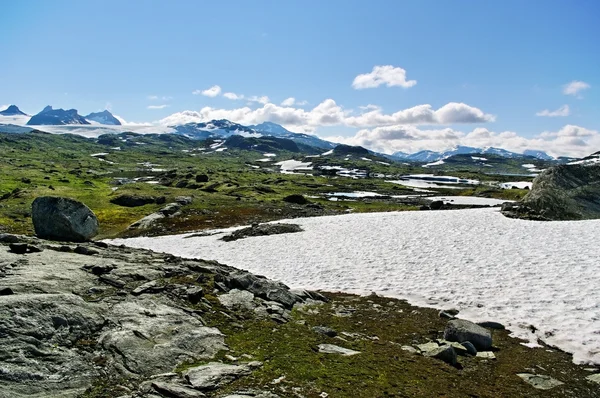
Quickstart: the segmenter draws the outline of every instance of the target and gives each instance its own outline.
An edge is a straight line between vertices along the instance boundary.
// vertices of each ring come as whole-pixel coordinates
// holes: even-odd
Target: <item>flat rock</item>
[[[151,384],[153,388],[162,395],[166,395],[170,397],[181,398],[201,398],[207,396],[199,391],[179,384],[162,382],[155,382]]]
[[[233,289],[225,294],[218,296],[219,302],[224,306],[228,308],[234,308],[250,310],[254,309],[258,305],[254,301],[254,295],[250,292],[243,290]]]
[[[467,320],[457,319],[448,322],[448,323],[444,332],[444,339],[450,341],[461,343],[467,341],[471,342],[477,350],[485,351],[490,349],[492,346],[492,340],[491,333],[485,328]]]
[[[491,351],[478,351],[476,354],[477,359],[478,358],[487,359],[496,359],[496,358],[495,354]]]
[[[426,343],[420,344],[416,346],[422,353],[425,352],[427,352],[438,348],[440,346],[435,342],[430,342]]]
[[[315,326],[311,329],[315,332],[319,334],[324,335],[329,337],[333,337],[337,336],[337,332],[334,330],[328,327],[322,326]]]
[[[319,351],[320,353],[333,354],[338,354],[344,356],[350,356],[358,354],[360,354],[360,352],[331,344],[320,344],[319,346],[318,344]]]
[[[534,388],[544,390],[548,390],[553,388],[565,384],[558,380],[548,376],[525,373],[520,373],[516,375],[526,382],[534,387]]]
[[[600,374],[592,374],[594,375],[587,376],[586,379],[590,381],[595,383],[600,384]]]
[[[214,390],[232,382],[239,378],[250,374],[252,370],[263,365],[260,363],[254,363],[235,365],[224,364],[218,362],[214,362],[209,364],[191,368],[184,372],[183,375],[193,388],[201,390]]]
[[[432,350],[423,353],[424,356],[439,359],[451,365],[456,365],[457,361],[457,354],[452,346],[440,346]]]

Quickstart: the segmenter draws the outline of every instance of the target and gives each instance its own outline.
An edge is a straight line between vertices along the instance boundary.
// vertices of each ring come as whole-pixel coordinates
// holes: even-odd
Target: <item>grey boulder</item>
[[[88,241],[98,233],[99,224],[96,216],[86,205],[78,201],[72,199],[60,197],[51,197],[39,197],[34,200],[32,206],[32,219],[34,226],[36,235],[40,238],[53,240],[79,242]]]
[[[492,340],[491,333],[486,329],[470,321],[460,319],[456,319],[448,322],[448,323],[444,332],[444,340],[461,343],[468,341],[473,344],[478,351],[488,351],[492,346]]]

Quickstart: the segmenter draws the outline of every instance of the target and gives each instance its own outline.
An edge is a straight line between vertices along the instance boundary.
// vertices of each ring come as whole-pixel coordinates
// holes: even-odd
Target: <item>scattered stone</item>
[[[296,204],[303,205],[310,203],[311,202],[302,195],[298,194],[293,194],[283,198],[284,202]]]
[[[256,275],[243,271],[236,271],[224,278],[223,281],[227,289],[234,289],[245,290],[252,293],[256,296],[269,301],[274,301],[280,303],[287,309],[292,309],[295,303],[303,300],[291,292],[287,286],[280,282],[273,281],[261,276]]]
[[[160,382],[155,382],[151,385],[156,391],[162,395],[165,395],[169,397],[182,398],[198,398],[205,397],[206,395],[196,390],[179,384]]]
[[[336,345],[330,344],[320,344],[319,346],[318,344],[319,351],[320,353],[333,354],[338,354],[344,356],[350,356],[358,354],[361,352],[348,349]]]
[[[429,205],[429,209],[434,210],[438,210],[442,208],[444,204],[444,202],[440,200],[435,200],[437,201],[432,201]]]
[[[87,241],[96,235],[98,231],[98,221],[95,215],[85,204],[68,198],[56,197],[38,197],[33,201],[32,208],[32,218],[36,235],[40,238],[44,239],[68,241],[79,242]]]
[[[254,302],[254,295],[250,292],[243,290],[233,289],[225,294],[218,296],[219,302],[224,306],[228,308],[234,308],[250,310],[254,309],[257,306]]]
[[[460,319],[456,319],[448,322],[448,323],[444,332],[444,339],[447,340],[461,343],[467,341],[471,342],[478,350],[489,350],[492,346],[492,340],[491,333],[486,329],[470,321]]]
[[[469,353],[467,348],[462,344],[460,343],[447,341],[442,339],[438,340],[438,342],[439,346],[450,346],[454,348],[455,352],[459,355],[466,355]]]
[[[209,179],[208,175],[204,174],[199,174],[195,176],[195,181],[198,183],[204,183],[209,181]]]
[[[189,301],[193,304],[195,304],[199,303],[202,298],[204,294],[203,288],[199,286],[195,286],[195,287],[188,288],[186,291],[186,296]]]
[[[140,295],[146,293],[159,293],[163,291],[164,291],[164,286],[160,286],[157,281],[151,281],[146,283],[145,283],[134,289],[132,292],[133,295]]]
[[[107,275],[101,275],[99,278],[100,281],[115,287],[119,288],[123,288],[126,284],[125,282],[115,277],[114,277]]]
[[[437,343],[433,342],[430,342],[426,343],[417,345],[417,347],[422,353],[430,351],[438,348],[439,346]]]
[[[293,224],[275,223],[277,224],[267,224],[253,225],[253,226],[237,230],[228,235],[223,236],[221,240],[228,242],[249,237],[259,236],[263,236],[288,233],[302,232],[303,230],[298,224]]]
[[[193,202],[193,198],[189,196],[179,196],[174,199],[176,203],[177,203],[183,206],[191,204]]]
[[[461,343],[463,347],[465,347],[467,350],[468,354],[473,355],[471,356],[476,356],[478,352],[474,345],[470,342],[468,341],[466,341]]]
[[[173,215],[177,213],[181,208],[181,205],[178,203],[169,203],[158,211],[158,213],[168,217]]]
[[[431,350],[423,353],[424,356],[439,359],[453,366],[457,365],[457,354],[452,346],[441,346]]]
[[[90,268],[90,271],[95,275],[101,276],[100,275],[111,273],[110,272],[117,267],[114,266],[114,265],[95,265]]]
[[[10,244],[9,245],[10,251],[16,254],[23,254],[27,253],[28,249],[28,244],[24,243],[12,243]]]
[[[419,351],[413,347],[412,346],[408,346],[404,345],[406,346],[401,346],[401,350],[406,351],[412,353],[419,353]]]
[[[110,199],[110,202],[117,205],[125,207],[136,207],[143,206],[149,204],[153,204],[161,202],[164,203],[164,197],[144,196],[132,194],[123,194],[116,197]]]
[[[600,374],[592,374],[594,375],[587,376],[586,379],[590,381],[595,383],[600,384]]]
[[[450,313],[446,311],[440,311],[438,315],[439,315],[440,318],[452,319],[456,319],[456,317]]]
[[[14,291],[9,287],[0,287],[0,296],[4,296],[13,295],[14,293]]]
[[[217,389],[239,378],[250,374],[253,370],[263,365],[259,362],[253,362],[246,364],[236,365],[232,365],[214,362],[208,364],[191,368],[184,372],[183,375],[190,385],[196,389],[205,391]]]
[[[491,351],[478,351],[476,355],[477,358],[488,359],[490,359],[495,360],[496,358],[495,354]]]
[[[534,388],[544,390],[548,390],[553,388],[565,384],[558,380],[548,376],[543,375],[539,375],[527,373],[520,373],[516,375],[526,382],[534,387]]]
[[[332,338],[337,336],[337,332],[334,330],[328,327],[322,326],[315,326],[311,329],[315,332]]]
[[[20,238],[18,236],[10,234],[0,234],[0,242],[5,243],[16,243],[20,242]]]
[[[83,255],[95,255],[100,253],[97,250],[91,249],[87,247],[83,246],[78,246],[72,251],[75,253]]]
[[[482,326],[482,327],[497,330],[505,330],[505,326],[502,324],[498,322],[490,321],[486,321],[484,322],[478,322],[477,325]]]

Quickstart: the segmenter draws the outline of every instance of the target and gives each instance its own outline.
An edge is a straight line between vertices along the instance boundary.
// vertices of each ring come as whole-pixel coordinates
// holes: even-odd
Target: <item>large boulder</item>
[[[539,176],[534,179],[532,189],[521,201],[513,203],[505,203],[502,208],[502,212],[506,217],[540,220],[571,220],[594,219],[600,218],[600,162],[592,162],[596,158],[600,159],[600,153],[589,157],[591,162],[581,161],[576,164],[561,165],[544,170]]]
[[[40,238],[45,239],[64,241],[81,242],[88,241],[98,233],[98,220],[94,213],[84,204],[78,201],[72,199],[59,197],[38,197],[33,201],[32,208],[32,219],[36,235]]]
[[[473,344],[476,349],[482,351],[488,351],[492,346],[492,337],[490,332],[486,329],[470,321],[460,319],[456,319],[448,322],[448,323],[444,332],[444,339],[448,341],[462,343],[467,341]]]

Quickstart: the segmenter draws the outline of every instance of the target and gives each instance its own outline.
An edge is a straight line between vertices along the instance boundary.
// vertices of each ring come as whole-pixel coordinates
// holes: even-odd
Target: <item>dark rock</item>
[[[194,389],[180,384],[161,382],[153,382],[152,387],[159,393],[163,396],[177,398],[198,398],[205,397],[206,395]]]
[[[463,347],[464,347],[467,349],[467,353],[473,356],[476,356],[477,354],[477,350],[474,345],[470,342],[468,341],[466,341],[461,343]]]
[[[205,174],[198,174],[197,176],[196,174],[195,181],[198,183],[204,183],[209,181],[209,177]]]
[[[235,231],[228,235],[223,236],[221,240],[228,242],[248,237],[272,235],[279,234],[300,232],[304,230],[299,225],[295,224],[288,224],[279,223],[275,224],[265,224],[255,225]]]
[[[444,202],[440,200],[435,200],[437,201],[433,201],[429,204],[429,208],[432,210],[438,210],[442,208],[444,204]]]
[[[288,203],[298,204],[302,205],[310,203],[311,202],[302,195],[298,194],[294,194],[287,196],[282,200]]]
[[[14,291],[9,287],[0,287],[0,296],[14,295]]]
[[[121,288],[125,286],[126,284],[125,282],[115,277],[114,277],[107,275],[101,275],[99,278],[100,281],[115,287],[117,288]]]
[[[134,207],[145,206],[143,205],[158,203],[157,201],[159,198],[151,196],[147,196],[127,194],[123,194],[113,198],[109,200],[110,202],[117,205],[125,207]]]
[[[134,295],[146,294],[151,293],[159,293],[163,291],[164,291],[164,286],[160,286],[156,281],[151,281],[141,285],[133,290],[132,293]]]
[[[32,253],[38,253],[43,251],[43,249],[35,245],[28,244],[28,251]]]
[[[178,182],[175,186],[177,188],[186,188],[188,184],[188,181],[184,180],[182,180]]]
[[[181,209],[181,205],[177,203],[170,203],[165,206],[166,207],[161,208],[158,212],[165,216],[171,216],[176,213]]]
[[[93,265],[90,270],[94,275],[98,275],[98,276],[110,273],[112,270],[116,268],[115,266],[111,265]]]
[[[183,206],[191,204],[193,201],[192,197],[188,196],[179,196],[175,198],[175,202]]]
[[[77,242],[87,241],[97,234],[98,230],[98,221],[95,215],[85,204],[71,199],[59,197],[38,197],[33,201],[32,208],[32,218],[36,234],[40,238],[44,239],[70,241]]]
[[[85,255],[92,255],[99,254],[99,252],[97,250],[91,249],[87,247],[83,246],[78,246],[73,250],[74,252],[75,253]]]
[[[280,303],[287,309],[291,309],[296,302],[300,302],[301,298],[289,291],[288,287],[282,283],[273,281],[266,278],[242,271],[237,271],[224,278],[224,283],[228,289],[235,289],[246,290],[263,299]]]
[[[94,241],[93,244],[98,247],[104,248],[108,248],[109,246],[110,245],[105,242],[98,241]]]
[[[460,319],[456,319],[448,322],[448,323],[444,332],[444,339],[450,341],[462,343],[466,341],[470,342],[480,351],[484,351],[489,350],[492,346],[492,338],[490,332],[486,329],[470,321]]]
[[[337,336],[337,332],[334,330],[328,327],[322,326],[315,326],[311,329],[315,332],[332,338]]]
[[[17,243],[21,240],[20,239],[18,236],[10,234],[0,234],[0,242],[5,243]]]
[[[482,322],[478,322],[477,324],[482,327],[486,328],[498,330],[505,330],[505,326],[502,324],[498,322],[490,321],[486,321]]]
[[[12,243],[8,245],[10,246],[9,247],[12,252],[18,254],[25,254],[28,250],[28,244],[24,243]]]
[[[193,304],[195,304],[199,303],[202,298],[204,294],[202,287],[198,286],[193,287],[189,288],[186,291],[186,296],[189,301]]]

